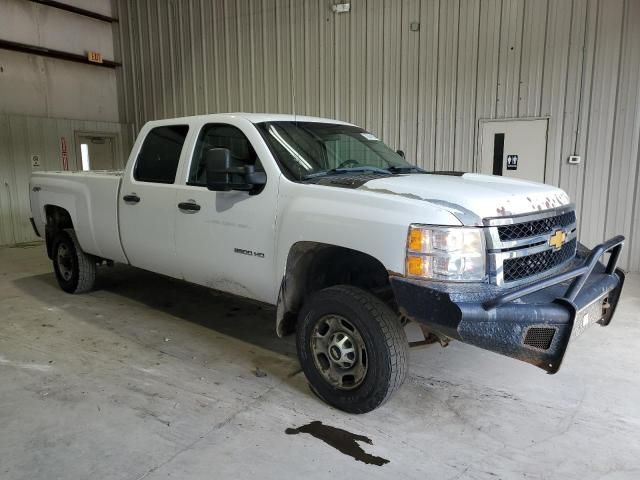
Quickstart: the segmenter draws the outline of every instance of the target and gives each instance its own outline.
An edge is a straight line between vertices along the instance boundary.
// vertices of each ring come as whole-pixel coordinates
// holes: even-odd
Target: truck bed
[[[72,217],[79,243],[85,252],[104,258],[120,262],[127,262],[120,240],[118,221],[118,202],[121,179],[124,172],[119,171],[81,171],[33,172],[30,184],[30,197],[35,226],[43,236],[46,223],[46,210],[48,205],[55,205],[66,209]]]

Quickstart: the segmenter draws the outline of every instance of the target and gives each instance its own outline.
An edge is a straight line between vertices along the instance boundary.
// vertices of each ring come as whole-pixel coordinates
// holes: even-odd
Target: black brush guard
[[[530,284],[509,290],[486,284],[458,284],[417,280],[396,276],[390,279],[400,312],[410,319],[425,325],[428,329],[472,345],[533,364],[553,374],[558,371],[570,340],[578,336],[589,326],[596,322],[604,326],[610,323],[619,300],[625,277],[624,272],[616,267],[624,241],[624,236],[617,236],[589,250],[580,244],[575,258],[560,272]],[[605,266],[600,260],[609,251],[610,255]]]

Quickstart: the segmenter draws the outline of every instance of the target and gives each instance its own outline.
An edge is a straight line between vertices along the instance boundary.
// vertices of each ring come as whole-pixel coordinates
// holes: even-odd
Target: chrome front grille
[[[565,228],[575,224],[576,220],[575,211],[571,210],[562,214],[536,220],[526,222],[500,226],[498,228],[499,237],[501,241],[507,241],[521,239],[553,232],[559,228]]]
[[[543,277],[558,270],[575,256],[577,244],[575,211],[572,205],[533,214],[513,217],[500,217],[486,220],[489,275],[491,282],[498,285],[513,286]],[[561,246],[553,241],[564,236],[564,241]]]
[[[571,259],[575,255],[576,247],[576,238],[566,243],[558,250],[552,249],[543,251],[529,255],[513,258],[506,259],[503,263],[503,279],[505,283],[519,280],[543,273],[560,265]]]

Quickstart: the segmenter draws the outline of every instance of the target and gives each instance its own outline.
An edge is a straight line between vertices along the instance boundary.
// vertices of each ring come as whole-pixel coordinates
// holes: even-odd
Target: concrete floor
[[[562,370],[553,377],[525,364],[460,344],[411,351],[411,375],[401,390],[383,407],[365,416],[349,416],[324,405],[311,394],[295,358],[293,340],[275,337],[273,310],[125,266],[100,271],[98,291],[73,297],[58,289],[42,245],[0,249],[0,477],[4,479],[177,479],[264,478],[383,478],[482,479],[512,478],[613,479],[640,478],[640,312],[640,277],[631,275],[616,319],[608,329],[593,327],[572,345]],[[373,445],[363,445],[365,452],[390,460],[384,467],[361,463],[307,434],[286,435],[284,430],[317,420],[371,438]],[[267,375],[255,376],[256,367]]]

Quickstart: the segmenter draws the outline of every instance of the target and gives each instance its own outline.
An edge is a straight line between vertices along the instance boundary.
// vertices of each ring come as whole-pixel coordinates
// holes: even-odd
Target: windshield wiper
[[[388,169],[383,169],[375,167],[367,166],[358,166],[360,167],[338,168],[334,168],[329,170],[318,172],[304,176],[302,180],[305,180],[325,176],[341,174],[346,173],[359,173],[370,172],[379,173],[387,175],[390,173],[395,173]]]
[[[395,174],[402,173],[426,173],[426,171],[418,167],[412,166],[391,166],[386,169],[387,171]]]

